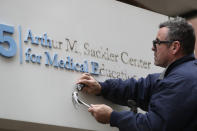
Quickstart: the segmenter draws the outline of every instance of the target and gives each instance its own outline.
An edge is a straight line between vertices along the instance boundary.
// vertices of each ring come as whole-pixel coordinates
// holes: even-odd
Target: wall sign
[[[42,58],[43,60],[43,55],[45,55],[45,65],[48,66],[53,66],[57,68],[61,68],[65,69],[70,70],[87,73],[90,73],[94,75],[98,75],[99,73],[98,71],[99,65],[97,62],[91,61],[90,64],[91,68],[89,69],[88,65],[89,65],[87,60],[83,60],[85,61],[83,63],[79,63],[69,56],[65,56],[65,59],[60,59],[59,60],[57,52],[52,55],[47,51],[43,52],[45,53],[36,54],[32,53],[31,54],[32,50],[31,48],[27,48],[25,52],[25,60],[26,62],[31,63],[42,64],[41,61]],[[16,55],[17,49],[17,45],[15,41],[11,36],[7,36],[6,33],[13,34],[14,32],[14,27],[12,26],[1,24],[0,25],[0,44],[7,44],[7,46],[0,45],[0,55],[1,55],[8,58],[10,57],[14,57]],[[31,44],[35,45],[39,48],[40,47],[39,45],[47,50],[48,49],[53,48],[52,45],[53,44],[51,39],[49,38],[48,37],[46,32],[43,36],[37,36],[33,37],[32,31],[28,29],[26,37],[24,41],[27,45],[30,40]],[[23,62],[23,57],[22,59],[23,54],[22,50],[21,31],[21,26],[18,27],[19,31],[19,41],[20,61],[21,65]]]
[[[151,62],[144,60],[130,57],[128,52],[122,51],[118,53],[111,52],[109,48],[100,47],[98,48],[94,48],[86,41],[83,45],[83,51],[78,48],[78,44],[76,40],[72,42],[67,37],[64,42],[52,40],[46,32],[42,35],[35,35],[29,28],[24,36],[24,41],[22,41],[22,33],[21,26],[18,26],[19,48],[16,47],[18,46],[12,36],[14,33],[14,28],[15,27],[3,24],[0,24],[0,44],[4,44],[0,46],[0,55],[8,58],[16,56],[17,50],[19,49],[20,58],[20,62],[22,65],[24,59],[26,63],[41,64],[43,58],[46,66],[52,66],[58,68],[80,72],[89,73],[96,75],[106,76],[112,78],[118,78],[127,79],[130,77],[138,77],[135,75],[128,75],[126,72],[108,69],[105,68],[105,64],[92,61],[85,60],[81,63],[77,62],[75,59],[70,56],[64,56],[62,60],[57,53],[50,54],[49,50],[53,49],[62,49],[62,44],[66,43],[66,47],[65,51],[74,53],[81,56],[82,55],[111,62],[120,62],[127,65],[138,68],[150,70],[151,66]],[[30,44],[38,48],[43,48],[46,50],[43,52],[38,53],[40,54],[32,53],[33,49],[28,46],[24,53],[21,46],[24,44]],[[23,59],[23,54],[25,56]]]

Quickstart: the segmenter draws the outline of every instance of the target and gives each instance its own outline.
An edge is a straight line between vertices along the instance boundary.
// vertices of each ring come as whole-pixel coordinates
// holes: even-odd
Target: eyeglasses
[[[168,44],[172,42],[173,41],[161,41],[158,39],[154,40],[153,41],[153,46],[155,50],[156,48],[156,44]]]

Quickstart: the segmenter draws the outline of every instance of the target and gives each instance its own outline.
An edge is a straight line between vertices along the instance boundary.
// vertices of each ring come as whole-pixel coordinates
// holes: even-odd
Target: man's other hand
[[[111,123],[110,122],[110,120],[111,114],[113,110],[112,108],[106,105],[102,104],[98,104],[96,105],[91,105],[91,106],[88,110],[95,118],[98,122],[105,124]]]
[[[99,83],[88,73],[86,73],[82,74],[82,75],[77,82],[77,84],[81,83],[86,85],[85,86],[82,91],[88,93],[88,94],[92,94],[97,95],[101,93],[101,87]]]

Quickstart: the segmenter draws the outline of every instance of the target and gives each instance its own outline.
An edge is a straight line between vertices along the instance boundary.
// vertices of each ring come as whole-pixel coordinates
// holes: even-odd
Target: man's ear
[[[181,46],[179,41],[175,41],[171,44],[171,48],[170,46],[172,53],[173,55],[174,53],[174,55],[178,53],[181,49]]]

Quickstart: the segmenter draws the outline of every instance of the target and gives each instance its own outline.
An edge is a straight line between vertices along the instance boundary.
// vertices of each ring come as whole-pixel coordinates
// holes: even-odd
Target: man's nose
[[[153,50],[151,51],[156,51],[156,49],[153,45],[151,49]]]

